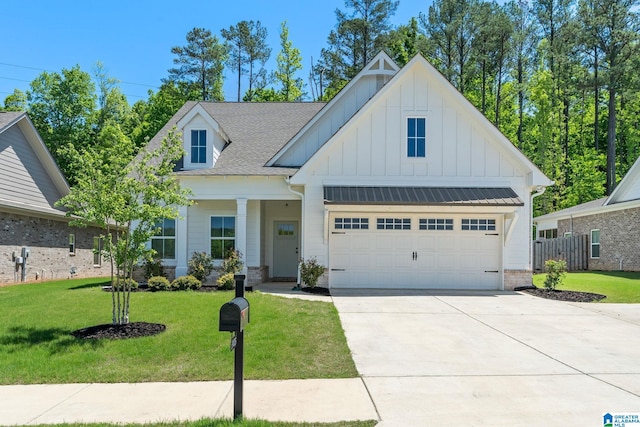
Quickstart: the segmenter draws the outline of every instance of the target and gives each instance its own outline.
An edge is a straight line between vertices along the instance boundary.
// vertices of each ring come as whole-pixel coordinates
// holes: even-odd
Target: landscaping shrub
[[[241,259],[241,254],[238,250],[229,251],[227,258],[224,259],[219,269],[218,269],[222,274],[231,273],[239,273],[242,269],[244,265]]]
[[[153,276],[148,279],[148,288],[153,291],[165,291],[170,288],[170,284],[169,280],[165,277],[161,276]]]
[[[133,291],[137,290],[139,285],[136,281],[130,278],[124,279],[121,278],[118,285],[118,282],[114,282],[113,285],[116,289],[120,289],[120,286],[125,286],[125,288],[130,285],[130,289]]]
[[[550,290],[555,290],[557,286],[561,284],[564,277],[566,275],[567,267],[566,261],[562,260],[549,260],[545,262],[545,267],[546,277],[544,283],[545,289]]]
[[[303,283],[312,288],[315,287],[320,276],[324,273],[325,267],[317,262],[317,258],[313,257],[306,260],[300,260],[300,275]]]
[[[199,289],[202,285],[201,281],[195,277],[191,275],[187,275],[185,276],[181,276],[172,281],[170,286],[171,290],[195,290]]]
[[[145,261],[144,266],[144,277],[148,280],[153,277],[159,276],[163,276],[163,268],[160,259],[156,258],[152,258]]]
[[[235,289],[235,283],[234,274],[236,273],[226,273],[218,277],[217,281],[217,285],[219,290],[231,290]]]
[[[188,274],[194,277],[200,281],[205,281],[214,269],[214,263],[212,258],[205,252],[194,252],[191,258],[188,262]]]

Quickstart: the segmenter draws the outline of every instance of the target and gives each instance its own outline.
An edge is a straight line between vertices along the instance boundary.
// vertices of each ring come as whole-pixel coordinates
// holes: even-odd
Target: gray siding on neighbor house
[[[36,207],[52,207],[61,196],[52,180],[18,126],[13,126],[0,134],[0,199],[27,204]]]
[[[640,208],[632,208],[599,214],[577,217],[558,221],[558,235],[560,236],[567,232],[572,232],[578,235],[586,235],[590,237],[591,230],[600,229],[600,258],[589,258],[589,270],[597,270],[612,271],[621,269],[627,271],[640,271]]]
[[[110,269],[109,264],[103,261],[102,265],[94,266],[93,245],[93,237],[104,233],[102,230],[90,227],[82,228],[68,226],[67,221],[41,218],[4,212],[0,212],[0,283],[11,283],[16,281],[15,264],[12,260],[12,252],[20,255],[22,247],[29,247],[30,255],[27,261],[27,270],[26,281],[61,279],[70,277],[70,267],[76,267],[76,277],[89,277],[110,276]],[[69,247],[69,234],[75,234],[75,255],[70,254]],[[18,274],[18,282],[21,274]]]

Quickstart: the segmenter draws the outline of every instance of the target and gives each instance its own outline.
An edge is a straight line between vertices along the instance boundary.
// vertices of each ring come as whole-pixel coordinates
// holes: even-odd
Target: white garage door
[[[502,276],[501,262],[502,256],[502,226],[500,217],[487,215],[455,215],[357,214],[332,213],[330,217],[330,286],[337,288],[352,287],[356,288],[441,289],[500,289]]]

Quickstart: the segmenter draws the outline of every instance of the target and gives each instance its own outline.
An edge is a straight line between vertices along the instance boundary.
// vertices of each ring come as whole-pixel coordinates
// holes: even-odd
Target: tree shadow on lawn
[[[94,288],[100,287],[111,286],[111,282],[110,280],[106,280],[98,283],[89,283],[76,286],[68,288],[70,290],[76,290]]]
[[[43,328],[19,326],[7,328],[7,333],[0,337],[0,350],[9,353],[13,353],[36,347],[40,347],[47,348],[51,354],[56,354],[68,351],[70,347],[81,345],[86,347],[97,348],[102,347],[103,343],[97,340],[80,340],[74,337],[70,329],[58,328]]]

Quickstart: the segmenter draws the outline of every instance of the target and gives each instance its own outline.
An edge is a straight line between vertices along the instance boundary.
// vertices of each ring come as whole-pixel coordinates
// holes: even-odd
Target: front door
[[[272,278],[292,278],[297,277],[298,253],[298,221],[274,221],[273,268]]]

